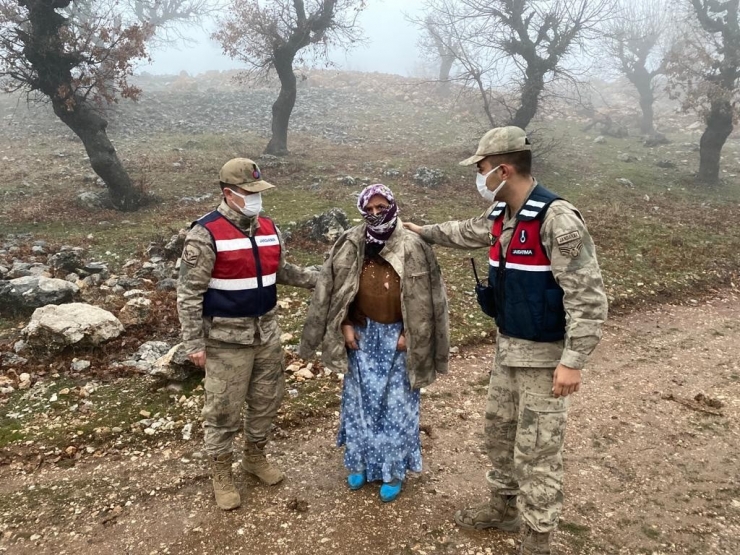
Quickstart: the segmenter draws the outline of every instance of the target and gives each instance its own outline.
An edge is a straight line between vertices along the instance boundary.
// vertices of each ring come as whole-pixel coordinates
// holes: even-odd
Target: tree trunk
[[[92,109],[84,98],[76,97],[74,106],[70,110],[62,103],[59,97],[55,97],[52,102],[55,114],[80,138],[84,145],[93,169],[97,175],[101,177],[108,189],[111,201],[115,208],[122,211],[135,211],[141,206],[144,199],[142,191],[135,187],[131,179],[122,164],[115,150],[106,133],[107,121]]]
[[[281,83],[281,88],[277,99],[272,106],[272,136],[264,152],[271,155],[282,156],[288,154],[287,139],[290,116],[294,107],[297,95],[296,80],[292,65],[295,53],[291,54],[281,54],[275,53],[275,68]]]
[[[640,125],[640,130],[642,134],[650,136],[655,136],[654,121],[654,112],[653,108],[654,100],[654,96],[651,77],[645,68],[636,68],[632,74],[626,75],[635,87],[639,95],[639,103],[641,108],[642,114]]]
[[[732,107],[731,102],[721,99],[712,102],[706,121],[707,126],[700,140],[700,163],[697,177],[698,181],[707,184],[717,184],[719,179],[721,152],[725,142],[733,130]]]
[[[521,91],[520,104],[510,124],[525,130],[536,114],[538,109],[539,98],[544,88],[544,73],[536,68],[531,70],[533,64],[528,64],[524,83]]]
[[[438,90],[444,94],[448,94],[450,90],[450,73],[455,60],[455,56],[445,55],[447,56],[442,56],[441,61],[438,80],[439,84]]]
[[[640,105],[642,113],[642,117],[640,123],[640,130],[643,135],[654,136],[655,134],[654,122],[653,99],[652,90],[649,97],[640,95]]]

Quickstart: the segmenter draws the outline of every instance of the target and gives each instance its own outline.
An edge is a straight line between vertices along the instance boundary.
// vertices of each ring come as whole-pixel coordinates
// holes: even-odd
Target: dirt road
[[[0,496],[13,501],[0,512],[0,552],[38,555],[47,553],[176,554],[207,553],[294,554],[477,553],[514,554],[517,536],[490,531],[473,533],[457,530],[451,518],[455,508],[484,498],[487,460],[482,451],[482,415],[487,377],[492,360],[490,348],[477,348],[454,359],[450,373],[423,394],[424,473],[409,481],[399,501],[385,506],[379,501],[377,485],[352,493],[345,488],[341,452],[333,447],[337,417],[316,418],[279,434],[270,451],[287,473],[285,484],[272,488],[241,482],[245,506],[235,512],[221,513],[212,503],[205,462],[200,458],[200,437],[131,456],[89,458],[68,469],[44,465],[32,472],[27,465],[0,466]],[[566,446],[566,505],[555,543],[559,554],[740,554],[740,356],[740,301],[729,291],[716,298],[679,307],[666,307],[611,320],[571,411]]]

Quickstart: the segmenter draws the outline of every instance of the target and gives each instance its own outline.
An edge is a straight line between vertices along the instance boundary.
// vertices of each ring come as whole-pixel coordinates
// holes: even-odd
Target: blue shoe
[[[366,477],[364,472],[357,473],[348,474],[347,481],[350,490],[357,490],[361,488],[365,485],[366,481]]]
[[[392,482],[383,484],[380,489],[380,497],[381,501],[388,503],[394,501],[399,495],[401,491],[402,487],[402,480],[395,480]]]

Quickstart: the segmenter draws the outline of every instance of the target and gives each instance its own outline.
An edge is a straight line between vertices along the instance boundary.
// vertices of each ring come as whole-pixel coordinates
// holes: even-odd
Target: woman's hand
[[[405,335],[405,331],[402,330],[398,340],[396,350],[399,351],[406,351],[407,349],[406,339]]]
[[[359,350],[358,342],[360,338],[359,334],[356,333],[353,325],[349,324],[342,324],[342,331],[344,338],[346,347],[353,350]]]

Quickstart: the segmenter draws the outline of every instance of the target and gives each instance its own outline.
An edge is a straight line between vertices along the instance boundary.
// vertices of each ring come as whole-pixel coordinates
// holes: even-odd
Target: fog
[[[330,61],[338,68],[347,70],[392,73],[406,76],[417,75],[424,71],[417,46],[418,30],[406,20],[404,14],[415,15],[421,11],[423,0],[370,0],[368,7],[360,16],[359,22],[364,31],[366,42],[348,51],[333,49],[330,53]],[[225,70],[243,67],[239,62],[232,60],[223,54],[219,45],[209,37],[216,25],[215,20],[204,23],[204,28],[188,31],[189,44],[161,48],[152,52],[153,63],[139,65],[138,71],[159,74],[176,74],[184,70],[191,74],[196,74],[211,70]]]

